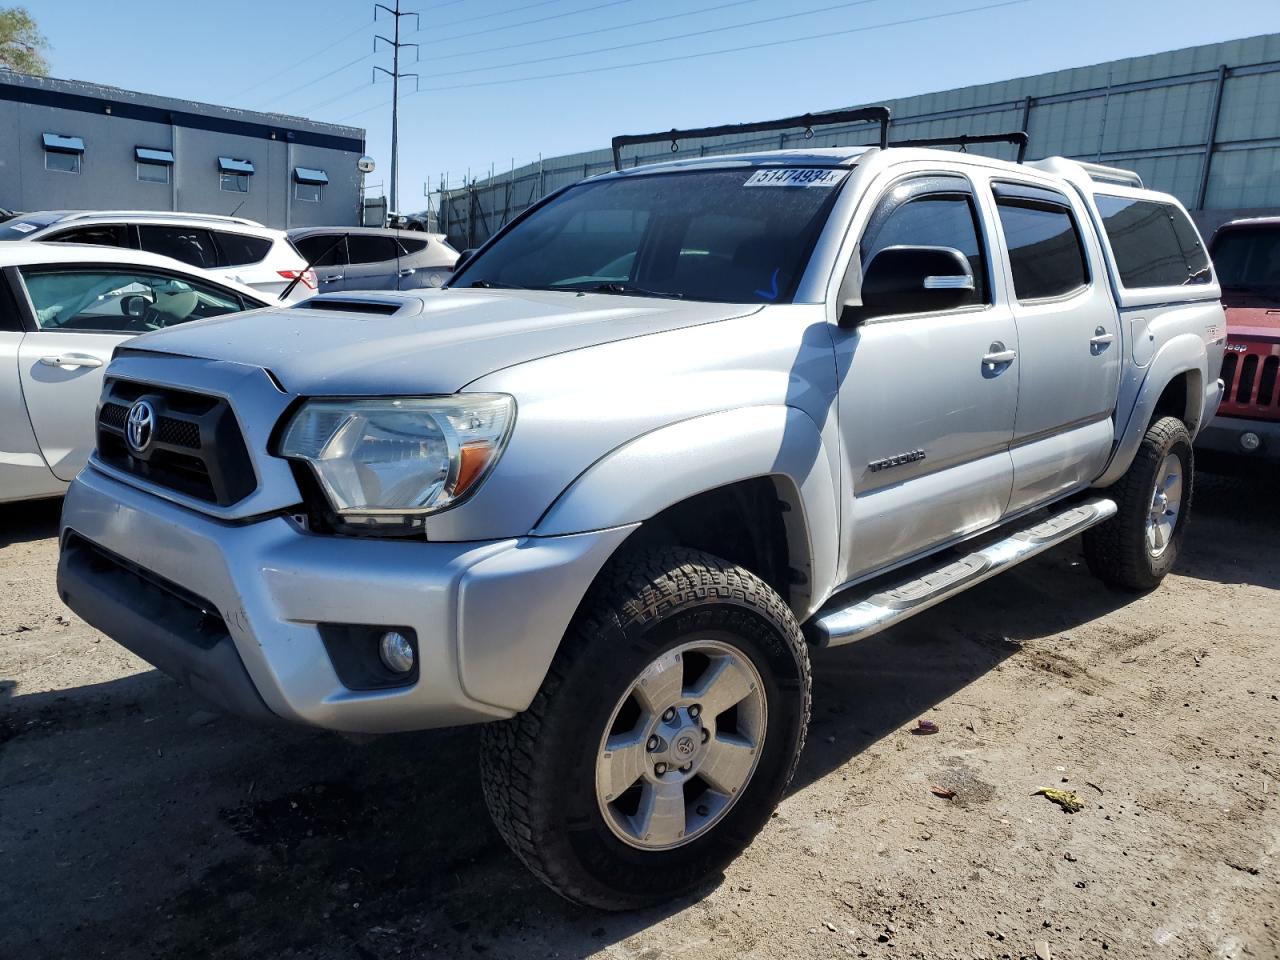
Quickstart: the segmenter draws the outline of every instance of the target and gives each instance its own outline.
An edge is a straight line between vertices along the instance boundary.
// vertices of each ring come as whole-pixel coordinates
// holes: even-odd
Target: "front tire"
[[[1119,509],[1115,516],[1083,534],[1085,559],[1091,572],[1112,587],[1138,592],[1156,587],[1174,565],[1183,542],[1191,510],[1194,478],[1193,443],[1184,423],[1175,417],[1163,417],[1152,422],[1127,473],[1110,489]]]
[[[568,900],[607,910],[632,909],[666,901],[699,886],[739,854],[767,822],[793,774],[809,720],[811,681],[806,648],[794,616],[778,595],[750,572],[705,553],[681,548],[657,548],[632,553],[610,564],[590,592],[529,709],[513,719],[482,728],[481,771],[486,802],[501,834],[520,859],[541,879]]]

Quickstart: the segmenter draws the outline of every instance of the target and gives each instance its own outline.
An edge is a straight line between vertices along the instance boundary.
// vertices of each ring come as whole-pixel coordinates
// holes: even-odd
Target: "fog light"
[[[1261,439],[1256,433],[1250,432],[1245,432],[1240,436],[1239,441],[1241,448],[1247,452],[1253,452],[1259,449],[1261,443]]]
[[[415,657],[412,645],[404,635],[396,631],[388,631],[380,637],[379,648],[380,658],[387,668],[396,673],[408,673],[413,669]]]

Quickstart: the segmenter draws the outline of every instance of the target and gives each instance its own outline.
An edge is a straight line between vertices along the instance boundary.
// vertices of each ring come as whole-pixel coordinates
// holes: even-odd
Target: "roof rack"
[[[883,106],[811,114],[769,121],[680,130],[640,135],[624,135],[613,137],[612,149],[615,172],[622,170],[621,151],[623,147],[649,143],[670,142],[673,153],[679,150],[679,140],[802,128],[810,137],[814,127],[861,122],[876,122],[880,125],[879,146],[887,148],[890,111]]]
[[[100,217],[127,217],[131,219],[191,219],[260,227],[264,225],[259,222],[247,218],[212,214],[175,211],[141,210],[88,210],[71,212],[61,219],[68,221]]]
[[[924,138],[896,141],[888,145],[892,147],[930,147],[958,145],[964,148],[971,144],[992,143],[1010,143],[1018,146],[1017,163],[1023,163],[1029,144],[1029,136],[1026,131],[1012,131],[1003,133],[975,135],[960,135],[948,137]]]
[[[1139,174],[1133,171],[1091,162],[1081,161],[1075,161],[1089,176],[1094,181],[1134,187],[1140,189],[1145,187]]]

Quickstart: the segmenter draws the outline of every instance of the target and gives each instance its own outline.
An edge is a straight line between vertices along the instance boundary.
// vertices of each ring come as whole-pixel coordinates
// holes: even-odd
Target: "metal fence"
[[[890,137],[896,140],[1026,130],[1030,135],[1029,159],[1058,155],[1122,166],[1137,171],[1149,186],[1172,193],[1194,211],[1231,211],[1280,208],[1280,34],[1270,34],[1023,78],[888,101],[893,117]],[[600,150],[537,161],[455,187],[442,178],[436,197],[439,227],[460,249],[476,246],[541,197],[563,186],[612,169],[611,150]],[[876,125],[865,123],[825,129],[808,137],[802,132],[680,142],[680,154],[713,155],[754,150],[870,144],[876,141]],[[667,144],[640,148],[623,157],[631,167],[672,158]],[[973,151],[1013,160],[1015,147],[982,145]]]

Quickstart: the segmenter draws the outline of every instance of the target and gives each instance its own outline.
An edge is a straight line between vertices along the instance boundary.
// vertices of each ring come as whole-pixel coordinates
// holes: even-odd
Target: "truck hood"
[[[1228,337],[1248,337],[1280,340],[1280,307],[1240,307],[1226,306],[1226,313]]]
[[[310,300],[311,306],[266,309],[208,319],[145,335],[130,343],[130,349],[241,363],[269,369],[288,392],[306,395],[375,395],[453,393],[481,376],[518,363],[599,344],[747,315],[760,309],[756,305],[691,302],[594,293],[481,289],[448,289],[406,294],[336,294]]]

